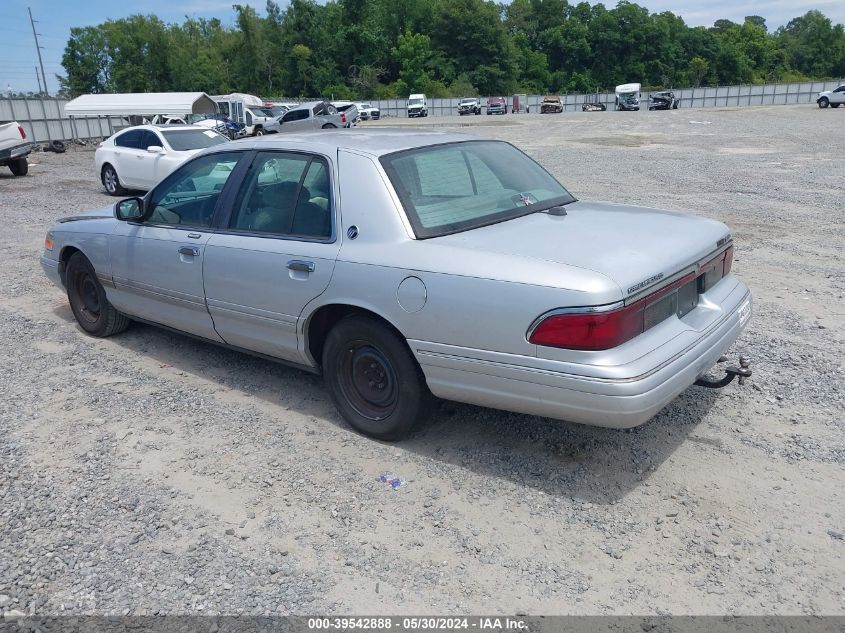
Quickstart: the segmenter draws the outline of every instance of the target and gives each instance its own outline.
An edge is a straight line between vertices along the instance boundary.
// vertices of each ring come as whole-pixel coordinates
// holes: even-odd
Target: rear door
[[[339,247],[335,232],[333,161],[328,157],[302,153],[265,151],[256,154],[221,228],[209,240],[206,246],[204,268],[206,301],[218,333],[229,344],[299,363],[308,362],[298,349],[297,322],[305,306],[325,290],[332,276]]]

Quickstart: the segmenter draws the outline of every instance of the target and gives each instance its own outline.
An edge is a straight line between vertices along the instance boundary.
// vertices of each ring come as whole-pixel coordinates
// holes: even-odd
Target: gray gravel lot
[[[625,433],[446,403],[409,441],[384,445],[353,433],[336,415],[319,378],[147,326],[135,325],[123,335],[103,340],[89,338],[76,326],[64,296],[46,281],[37,262],[45,230],[57,218],[110,203],[93,172],[93,150],[75,147],[64,155],[34,154],[24,179],[0,168],[0,364],[0,612],[98,614],[211,613],[378,613],[513,612],[559,614],[845,614],[845,206],[845,163],[841,154],[845,112],[807,106],[637,113],[595,113],[471,120],[473,133],[513,141],[556,174],[578,197],[668,207],[728,222],[737,244],[734,271],[750,285],[757,301],[754,320],[733,351],[753,358],[754,378],[716,393],[693,386],[647,425]],[[397,491],[376,479],[389,470],[408,482]],[[433,123],[464,126],[458,117]]]

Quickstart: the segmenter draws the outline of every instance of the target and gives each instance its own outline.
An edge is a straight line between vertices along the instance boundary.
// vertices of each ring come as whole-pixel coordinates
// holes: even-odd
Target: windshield
[[[437,237],[503,221],[575,201],[574,197],[536,162],[508,143],[497,141],[470,141],[426,147],[387,155],[380,159],[401,201],[418,238]]]
[[[633,92],[623,92],[618,94],[619,98],[622,99],[630,99],[635,98],[637,93]]]
[[[181,151],[201,149],[227,142],[228,139],[215,131],[208,129],[201,129],[189,130],[175,130],[162,132],[170,147],[175,151]]]
[[[474,103],[475,101],[475,99],[470,98],[468,99],[463,99],[459,102],[462,104],[470,103]]]
[[[409,99],[409,105],[417,105],[422,103],[422,99],[416,98],[414,99]]]

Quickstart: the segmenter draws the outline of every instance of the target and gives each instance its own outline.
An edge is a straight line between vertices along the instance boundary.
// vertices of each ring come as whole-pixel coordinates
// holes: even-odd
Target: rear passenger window
[[[238,194],[229,227],[236,230],[279,235],[315,238],[329,238],[331,234],[331,197],[327,164],[322,159],[305,155],[266,152],[258,154]]]

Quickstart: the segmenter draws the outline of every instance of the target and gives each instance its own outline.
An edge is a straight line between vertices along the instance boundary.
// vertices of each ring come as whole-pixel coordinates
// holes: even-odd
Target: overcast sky
[[[154,13],[167,22],[181,21],[185,15],[200,17],[220,17],[227,25],[233,21],[232,3],[251,4],[261,11],[266,4],[265,0],[136,0],[132,2],[117,2],[113,0],[0,0],[0,88],[4,93],[8,84],[16,91],[37,90],[35,71],[37,57],[26,6],[31,7],[41,39],[42,52],[49,91],[54,94],[58,87],[55,75],[62,72],[61,57],[71,26],[96,25],[110,18],[120,18],[136,13]],[[820,9],[836,23],[845,23],[845,0],[686,0],[641,0],[637,2],[653,12],[671,11],[682,16],[688,24],[708,26],[721,17],[741,22],[745,15],[760,15],[766,18],[770,31],[783,25],[791,19],[812,9]],[[616,6],[614,0],[604,3],[609,7]]]

